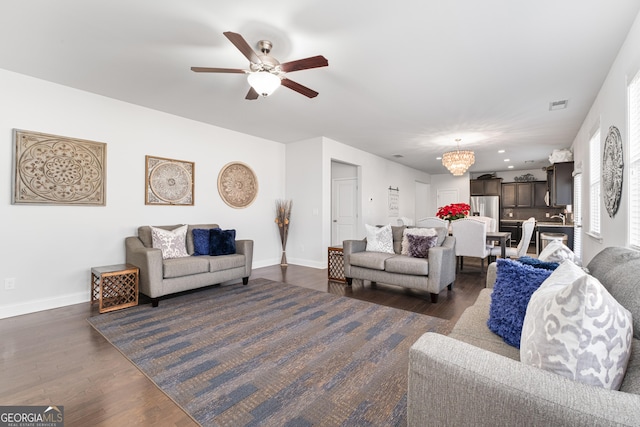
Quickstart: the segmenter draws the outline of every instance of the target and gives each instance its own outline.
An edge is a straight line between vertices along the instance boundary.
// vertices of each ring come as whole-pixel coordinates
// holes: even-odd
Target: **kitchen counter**
[[[573,227],[573,223],[569,223],[563,224],[560,222],[536,222],[536,226],[553,227]]]

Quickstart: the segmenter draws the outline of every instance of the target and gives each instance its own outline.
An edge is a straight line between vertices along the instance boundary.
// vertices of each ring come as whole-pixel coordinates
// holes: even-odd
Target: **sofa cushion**
[[[151,248],[153,247],[151,226],[142,226],[138,227],[138,237],[146,248]],[[182,223],[177,225],[155,226],[156,228],[160,228],[166,230],[173,230],[177,228],[182,226]]]
[[[497,259],[497,275],[491,300],[487,325],[490,330],[504,339],[507,344],[519,348],[523,322],[531,296],[534,292],[552,272],[549,270],[536,268],[532,266],[523,264],[517,261],[508,259]]]
[[[366,251],[388,253],[394,254],[392,229],[390,224],[380,227],[373,226],[368,224],[365,225],[367,235],[366,238],[367,242],[366,247]]]
[[[426,276],[428,275],[429,267],[428,260],[424,258],[415,258],[402,255],[398,255],[386,259],[384,263],[385,271],[391,273],[397,273],[411,275],[417,275]]]
[[[401,254],[405,255],[409,255],[409,244],[408,235],[429,236],[437,236],[437,231],[433,228],[409,228],[404,230],[402,241],[402,245]]]
[[[209,256],[209,271],[214,272],[240,267],[244,267],[246,262],[246,257],[242,254],[229,254],[231,255]]]
[[[401,248],[404,231],[407,227],[403,225],[404,226],[391,226],[392,231],[393,245],[394,253],[399,254],[401,253]]]
[[[163,260],[175,258],[188,257],[189,255],[186,250],[186,243],[187,225],[184,225],[171,231],[151,226],[152,242],[153,248],[161,249]]]
[[[615,300],[596,278],[585,273],[571,261],[564,261],[556,271],[565,270],[572,270],[577,278],[567,285],[561,281],[556,284],[552,274],[532,297],[527,312],[522,332],[521,361],[526,364],[547,370],[580,382],[609,389],[618,390],[624,377],[631,350],[632,332],[632,323],[631,314]]]
[[[429,249],[436,246],[437,242],[437,235],[429,236],[421,236],[410,234],[407,235],[409,243],[408,255],[412,257],[419,258],[427,258]]]
[[[393,254],[384,253],[380,252],[358,252],[350,255],[350,265],[377,270],[381,270],[381,271],[385,269],[385,261],[389,258],[397,256]]]
[[[205,229],[205,230],[209,229],[220,228],[218,224],[190,224],[187,233],[186,242],[187,252],[191,255],[193,255],[195,251],[193,239],[193,235],[192,230],[195,229]]]
[[[210,250],[209,254],[213,256],[236,254],[236,246],[235,241],[236,233],[236,229],[223,230],[219,228],[210,229]]]
[[[189,256],[189,257],[170,259],[163,260],[163,277],[168,278],[181,277],[196,274],[209,272],[209,260],[202,257],[193,257]]]
[[[209,255],[210,251],[210,229],[193,229],[192,234],[194,250],[193,255],[198,256]]]

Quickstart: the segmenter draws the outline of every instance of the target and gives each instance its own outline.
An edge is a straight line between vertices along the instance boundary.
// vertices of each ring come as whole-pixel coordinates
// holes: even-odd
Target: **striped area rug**
[[[448,321],[265,279],[254,279],[247,286],[237,285],[215,287],[161,301],[157,309],[144,305],[91,317],[88,321],[163,391],[203,426],[249,426],[256,425],[279,426],[400,426],[406,424],[406,408],[408,349],[425,331],[448,332]]]

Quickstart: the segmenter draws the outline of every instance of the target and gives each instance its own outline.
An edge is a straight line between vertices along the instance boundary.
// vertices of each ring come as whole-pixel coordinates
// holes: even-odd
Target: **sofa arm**
[[[430,248],[428,252],[429,268],[428,280],[429,284],[428,288],[429,292],[438,293],[446,286],[452,284],[455,280],[456,267],[455,244],[455,237],[451,236],[447,236],[441,245]]]
[[[125,238],[126,262],[134,265],[139,268],[139,288],[142,293],[150,297],[155,298],[162,295],[163,266],[162,253],[160,249],[145,247],[140,239],[135,236]]]
[[[408,426],[472,425],[477,426],[551,425],[574,426],[596,425],[600,426],[621,425],[640,425],[640,395],[612,391],[575,382],[559,375],[542,370],[473,346],[446,336],[427,332],[411,347],[409,355],[408,399],[407,404]]]
[[[236,253],[245,255],[246,262],[245,267],[245,273],[243,277],[249,278],[251,274],[252,268],[253,248],[254,244],[253,240],[236,240]]]
[[[492,262],[487,268],[486,278],[485,285],[486,288],[493,288],[496,280],[497,278],[497,262]]]
[[[366,240],[344,240],[343,244],[344,273],[346,278],[350,278],[351,271],[350,270],[351,267],[350,262],[350,255],[354,253],[362,252],[366,250]]]

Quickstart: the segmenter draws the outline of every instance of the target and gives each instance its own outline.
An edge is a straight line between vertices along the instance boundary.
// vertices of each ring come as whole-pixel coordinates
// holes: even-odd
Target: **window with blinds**
[[[638,72],[628,86],[629,142],[629,210],[630,246],[640,247],[640,72]]]
[[[589,153],[590,157],[589,166],[589,185],[590,191],[589,208],[589,232],[594,235],[600,235],[600,230],[601,182],[601,165],[600,142],[600,131],[599,128],[592,136],[589,143]]]
[[[573,203],[574,226],[574,236],[573,251],[578,258],[582,259],[582,248],[581,244],[582,240],[582,202],[581,198],[582,194],[582,173],[577,173],[574,177],[573,182],[574,194],[573,198],[574,204]]]

